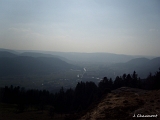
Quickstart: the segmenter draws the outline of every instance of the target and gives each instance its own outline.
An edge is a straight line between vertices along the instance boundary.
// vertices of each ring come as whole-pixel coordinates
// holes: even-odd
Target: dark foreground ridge
[[[51,105],[45,105],[45,106],[41,104],[29,105],[26,109],[22,108],[25,107],[21,104],[12,104],[0,103],[0,120],[30,120],[30,119],[37,120],[89,120],[133,120],[139,118],[137,117],[141,117],[141,120],[146,120],[145,116],[151,116],[155,118],[147,118],[147,119],[153,119],[157,118],[157,120],[159,119],[160,115],[160,90],[146,90],[135,88],[126,87],[123,87],[116,89],[107,94],[104,94],[98,102],[93,104],[87,109],[83,111],[70,113],[62,113],[56,112],[54,107]],[[19,111],[23,109],[25,110],[21,111]]]
[[[115,90],[114,90],[102,99],[99,104],[89,111],[82,117],[79,120],[122,120],[130,120],[134,119],[141,118],[141,120],[152,119],[156,119],[154,118],[160,119],[160,90],[154,90],[150,91],[139,89],[126,87],[122,87]]]
[[[115,80],[109,79],[105,76],[102,81],[99,82],[98,86],[93,82],[78,82],[77,86],[73,89],[64,90],[63,87],[56,93],[51,93],[46,90],[35,90],[37,89],[26,90],[24,88],[9,86],[11,87],[5,86],[4,88],[0,88],[0,120],[15,120],[29,120],[27,119],[40,120],[44,119],[47,120],[53,119],[60,120],[73,120],[80,119],[89,120],[87,119],[96,120],[106,119],[113,120],[117,119],[122,120],[134,119],[140,116],[142,119],[146,119],[146,117],[153,117],[159,119],[160,113],[160,81],[160,70],[154,75],[150,74],[146,79],[142,79],[138,78],[135,70],[132,75],[128,74],[129,75],[123,74],[123,76],[117,76]]]

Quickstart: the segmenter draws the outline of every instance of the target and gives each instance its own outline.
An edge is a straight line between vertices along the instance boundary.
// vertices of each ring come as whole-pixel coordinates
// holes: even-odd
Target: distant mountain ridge
[[[36,75],[49,74],[65,70],[76,69],[80,68],[79,67],[69,64],[66,62],[58,58],[54,57],[41,57],[21,56],[16,55],[12,53],[1,51],[0,52],[0,76],[4,76],[21,75]]]
[[[122,75],[124,73],[133,73],[133,71],[136,71],[140,77],[144,78],[145,77],[148,75],[150,74],[148,73],[153,73],[157,71],[160,67],[160,57],[158,57],[150,60],[146,58],[139,58],[133,59],[125,63],[119,63],[110,65],[108,68],[112,69],[116,74],[117,75]]]
[[[61,52],[50,52],[50,54],[56,55],[64,57],[69,60],[79,62],[84,62],[99,63],[115,63],[122,62],[126,62],[134,58],[133,56],[127,55],[122,55],[110,53],[83,53],[67,52],[69,53]]]
[[[3,57],[17,57],[18,55],[11,53],[7,51],[0,51],[0,58]]]
[[[37,57],[53,57],[58,58],[66,62],[68,62],[68,59],[65,58],[57,55],[48,54],[35,52],[24,52],[18,55],[20,56],[24,56]]]
[[[0,48],[0,52],[5,52],[3,51],[8,52],[15,54],[19,54],[19,52],[15,50],[6,49],[2,48]]]
[[[45,70],[49,72],[57,70],[62,70],[65,65],[64,69],[70,69],[66,66],[70,66],[70,68],[76,68],[73,64],[76,62],[78,63],[82,62],[93,63],[92,65],[94,65],[94,63],[104,63],[102,64],[110,63],[105,67],[103,67],[103,71],[107,71],[106,75],[110,77],[122,75],[124,73],[128,74],[134,72],[132,71],[136,71],[141,78],[146,77],[151,72],[153,73],[157,71],[160,66],[160,57],[157,57],[150,60],[150,59],[144,57],[136,58],[134,57],[136,56],[120,55],[109,53],[75,53],[69,52],[71,53],[59,52],[55,52],[35,51],[37,52],[31,51],[20,51],[14,51],[6,49],[0,49],[0,56],[1,70],[3,73],[3,69],[2,65],[4,64],[8,65],[8,69],[10,65],[15,67],[14,70],[12,67],[11,71],[18,70],[19,69],[23,70],[23,66],[27,71],[27,69],[29,70],[30,69],[22,64],[23,65],[19,64],[22,62],[26,62],[25,64],[29,66],[36,67],[34,68],[39,69],[37,73],[30,70],[31,71],[36,74],[40,73],[40,69],[42,74],[42,70]],[[21,66],[22,68],[17,67],[17,69],[14,65],[15,64]],[[41,67],[36,64],[40,63]],[[17,60],[21,61],[20,63],[16,62],[19,61]],[[24,57],[25,58],[27,59],[25,61]]]
[[[46,51],[30,50],[14,50],[4,49],[0,49],[1,52],[1,50],[5,51],[4,50],[9,52],[18,54],[19,55],[24,56],[41,57],[50,57],[48,56],[52,57],[52,56],[60,58],[60,59],[70,63],[81,62],[99,63],[124,63],[129,61],[135,58],[144,57],[142,56],[126,55],[122,54],[106,53],[88,53],[72,52],[60,52]],[[153,57],[146,57],[149,58],[155,58]]]

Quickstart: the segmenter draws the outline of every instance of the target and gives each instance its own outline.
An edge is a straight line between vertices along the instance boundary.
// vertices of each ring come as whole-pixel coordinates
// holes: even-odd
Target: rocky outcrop
[[[101,100],[97,106],[90,110],[83,116],[79,119],[82,120],[130,120],[140,118],[146,120],[146,118],[148,119],[152,119],[157,118],[155,119],[160,119],[160,90],[149,91],[133,88],[124,87],[114,90],[106,96],[105,97],[105,98]]]

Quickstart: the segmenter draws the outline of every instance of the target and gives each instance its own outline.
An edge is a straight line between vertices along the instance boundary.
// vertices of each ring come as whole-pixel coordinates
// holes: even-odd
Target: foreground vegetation
[[[104,77],[102,81],[98,84],[98,86],[93,82],[79,82],[75,88],[75,89],[69,88],[71,89],[64,90],[63,86],[57,93],[50,93],[49,91],[45,90],[41,90],[35,89],[25,90],[25,88],[21,88],[18,86],[15,87],[11,86],[10,87],[6,86],[5,87],[0,89],[0,99],[1,111],[4,111],[18,113],[22,115],[24,111],[25,112],[31,112],[40,111],[46,115],[53,117],[62,116],[58,118],[64,118],[69,119],[73,117],[73,116],[74,115],[70,116],[69,115],[77,113],[82,113],[78,115],[80,115],[85,111],[90,110],[90,106],[97,102],[105,95],[115,89],[122,87],[128,87],[144,89],[149,90],[155,90],[160,89],[160,69],[159,71],[155,73],[155,75],[150,74],[146,79],[144,79],[138,78],[138,76],[135,71],[134,71],[132,75],[128,74],[128,75],[124,74],[121,76],[117,76],[114,82],[106,77]],[[77,118],[81,116],[76,116]]]

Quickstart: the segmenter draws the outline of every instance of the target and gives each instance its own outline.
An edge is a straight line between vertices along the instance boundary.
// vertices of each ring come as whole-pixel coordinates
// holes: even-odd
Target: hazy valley
[[[74,88],[78,82],[83,81],[92,81],[98,84],[102,78],[105,77],[112,78],[113,81],[117,76],[121,76],[125,73],[126,74],[132,74],[134,70],[138,73],[138,77],[143,78],[147,77],[150,73],[154,74],[158,69],[160,65],[160,57],[152,58],[151,57],[145,58],[141,56],[121,55],[108,53],[74,53],[56,52],[34,51],[20,51],[4,49],[0,49],[0,84],[2,88],[6,85],[11,86],[9,85],[21,86],[27,88],[31,88],[46,89],[52,91],[60,90],[58,89],[63,86],[65,89],[70,88]]]
[[[55,119],[67,120],[78,119],[85,120],[89,119],[93,120],[104,119],[116,119],[119,115],[121,119],[134,119],[132,115],[147,114],[155,114],[159,116],[159,106],[158,108],[160,98],[155,96],[159,94],[158,90],[160,85],[159,81],[160,73],[158,70],[160,66],[160,57],[153,58],[151,57],[138,56],[120,55],[108,53],[67,53],[36,51],[19,51],[4,49],[0,49],[0,107],[1,105],[0,113],[3,118],[8,119],[14,118],[22,120],[23,116],[27,116],[25,119]],[[150,108],[147,112],[144,110]],[[6,115],[10,112],[9,116]],[[140,110],[140,113],[136,112]],[[148,91],[153,90],[155,91]]]
[[[160,119],[160,46],[160,0],[1,0],[0,9],[0,87],[0,120],[117,120],[154,119]]]

